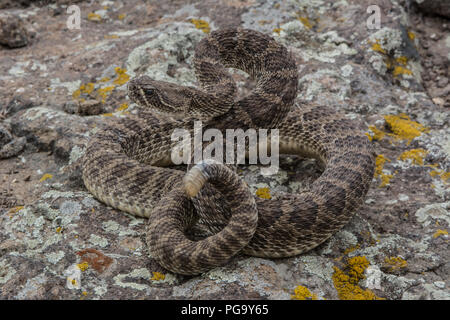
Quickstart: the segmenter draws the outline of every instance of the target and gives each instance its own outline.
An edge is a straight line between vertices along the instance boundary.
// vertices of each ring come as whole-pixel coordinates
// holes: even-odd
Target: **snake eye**
[[[143,90],[145,95],[148,96],[150,96],[154,94],[155,90],[152,88],[144,88]]]

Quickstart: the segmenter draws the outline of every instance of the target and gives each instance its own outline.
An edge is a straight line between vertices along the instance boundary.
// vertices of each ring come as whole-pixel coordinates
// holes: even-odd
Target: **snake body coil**
[[[197,45],[194,60],[194,67],[202,90],[150,79],[144,76],[133,79],[129,84],[129,97],[144,109],[139,116],[130,116],[95,134],[88,144],[83,160],[83,179],[87,189],[100,200],[118,209],[140,216],[150,218],[147,233],[147,240],[151,254],[164,267],[174,272],[184,274],[196,274],[225,263],[239,251],[259,257],[285,257],[299,254],[317,246],[346,224],[365,197],[373,176],[374,159],[369,140],[363,132],[357,130],[358,123],[324,106],[294,107],[298,78],[296,64],[287,49],[268,36],[255,31],[236,28],[214,31]],[[318,159],[326,169],[307,191],[297,194],[279,194],[270,199],[261,199],[251,195],[246,185],[227,166],[206,161],[194,166],[186,176],[182,171],[162,167],[170,163],[170,154],[174,144],[170,137],[174,129],[183,128],[192,133],[194,119],[200,119],[206,123],[203,129],[214,128],[221,129],[278,128],[280,132],[280,152]],[[226,67],[239,68],[256,80],[256,87],[248,96],[236,101],[236,86]],[[190,239],[186,232],[199,221],[208,226],[213,235],[197,241]],[[166,118],[161,112],[174,115]]]

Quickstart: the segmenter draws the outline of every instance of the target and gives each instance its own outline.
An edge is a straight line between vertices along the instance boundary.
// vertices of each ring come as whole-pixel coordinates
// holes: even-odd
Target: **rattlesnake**
[[[369,140],[363,132],[357,129],[358,122],[347,118],[328,107],[318,105],[300,107],[294,104],[297,92],[298,73],[295,61],[287,49],[272,38],[259,32],[238,28],[231,28],[213,32],[198,43],[193,61],[197,77],[203,90],[154,80],[144,76],[132,79],[128,86],[129,97],[142,107],[139,116],[129,116],[98,132],[89,140],[83,160],[83,179],[87,189],[103,202],[115,208],[140,216],[150,218],[146,235],[150,253],[163,267],[180,274],[197,274],[225,263],[238,252],[261,257],[286,257],[299,254],[315,247],[327,239],[347,222],[366,196],[373,175],[374,158]],[[170,152],[175,143],[170,139],[174,128],[185,128],[192,132],[194,119],[202,119],[206,124],[203,128],[242,128],[278,128],[280,132],[280,152],[318,159],[325,169],[308,191],[297,194],[277,194],[271,199],[263,199],[251,195],[248,186],[229,167],[207,160],[193,166],[187,174],[182,171],[164,167],[170,163]],[[243,70],[256,80],[256,87],[250,94],[240,100],[236,99],[236,85],[226,67],[231,67]],[[196,240],[188,231],[199,222],[207,226],[214,235]]]

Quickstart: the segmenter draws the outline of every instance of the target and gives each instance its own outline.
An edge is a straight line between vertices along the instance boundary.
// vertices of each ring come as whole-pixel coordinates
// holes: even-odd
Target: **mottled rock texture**
[[[369,299],[450,299],[448,234],[450,218],[449,176],[450,166],[449,91],[450,27],[446,18],[422,13],[420,7],[410,6],[408,1],[380,0],[213,1],[118,1],[78,2],[81,14],[80,29],[69,29],[67,6],[59,1],[38,5],[7,5],[8,1],[0,1],[1,15],[15,16],[34,37],[26,46],[19,48],[0,47],[0,148],[17,138],[27,143],[16,154],[0,161],[0,299]],[[82,184],[78,161],[90,136],[107,124],[138,110],[127,97],[126,82],[138,73],[184,85],[197,85],[191,62],[196,44],[211,30],[236,25],[268,33],[291,50],[299,66],[298,106],[319,103],[331,106],[351,117],[361,120],[377,154],[377,168],[366,201],[347,225],[321,246],[301,256],[274,260],[238,256],[225,266],[195,277],[184,277],[172,274],[161,268],[149,255],[144,236],[146,221],[113,209],[95,200]],[[257,166],[243,166],[239,172],[256,194],[265,198],[276,192],[299,192],[321,174],[314,160],[283,156],[278,175],[261,177]],[[367,8],[376,4],[380,10],[379,28],[371,29]],[[243,73],[237,71],[234,75],[243,95],[251,89],[251,83]]]

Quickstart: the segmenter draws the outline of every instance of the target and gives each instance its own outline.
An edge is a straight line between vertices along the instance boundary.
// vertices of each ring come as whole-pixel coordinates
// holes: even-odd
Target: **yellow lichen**
[[[11,208],[8,212],[8,214],[10,218],[11,220],[14,214],[15,214],[24,208],[24,206],[18,206]]]
[[[274,28],[272,31],[275,33],[280,34],[280,32],[284,29],[280,28]]]
[[[122,103],[118,109],[117,107],[117,111],[123,111],[127,109],[128,108],[128,104],[127,103],[123,103],[123,105]]]
[[[199,29],[205,33],[209,33],[210,31],[210,27],[208,22],[204,20],[198,19],[190,19],[190,22],[198,29]]]
[[[118,39],[119,37],[119,36],[114,34],[112,35],[104,35],[104,38],[107,39]]]
[[[397,63],[398,63],[405,66],[407,65],[408,59],[406,56],[401,56],[395,59]]]
[[[259,19],[258,24],[263,25],[265,25],[270,23],[274,20],[268,20],[262,19],[264,20],[260,20]]]
[[[159,272],[153,272],[153,277],[151,279],[152,281],[156,281],[163,280],[165,279],[165,275]]]
[[[57,233],[61,233],[62,229],[62,227],[57,227],[56,230]]]
[[[419,136],[424,132],[429,130],[419,123],[411,120],[406,114],[401,113],[397,115],[388,115],[384,116],[387,125],[393,133],[389,135],[397,139],[408,140],[407,144],[410,144],[413,139]]]
[[[256,196],[263,199],[271,199],[270,189],[266,187],[262,188],[258,188],[256,191]]]
[[[387,54],[387,51],[384,49],[382,47],[379,39],[376,39],[375,42],[371,43],[373,42],[369,41],[370,46],[371,44],[371,49],[374,51],[379,52],[385,54]]]
[[[310,290],[303,286],[297,286],[294,290],[294,295],[291,295],[291,299],[296,300],[318,300],[318,296],[315,294],[310,292]]]
[[[8,213],[13,214],[17,213],[18,212],[24,208],[24,206],[17,206],[15,207],[10,209]]]
[[[412,164],[417,165],[423,165],[424,163],[424,159],[428,152],[427,150],[420,148],[416,149],[412,149],[408,151],[403,152],[398,158],[400,160],[405,160],[410,159],[412,160]]]
[[[114,80],[113,83],[120,86],[128,82],[130,77],[126,72],[128,70],[117,67],[116,66],[115,71],[117,75],[117,79]]]
[[[82,271],[83,271],[87,270],[89,266],[88,262],[84,261],[86,262],[83,262],[79,264],[77,264],[77,267]]]
[[[394,138],[396,140],[407,140],[407,145],[409,145],[413,139],[430,130],[419,123],[411,120],[406,114],[402,113],[397,115],[388,115],[384,116],[385,121],[387,126],[393,133],[388,133],[383,131],[372,125],[368,127],[374,134],[366,133],[366,134],[371,141],[376,140],[381,140],[387,135]]]
[[[39,181],[42,182],[48,179],[50,179],[54,176],[53,175],[46,173],[48,174],[45,174],[41,177]]]
[[[407,266],[407,261],[400,257],[386,257],[384,261],[386,265],[390,271],[394,271],[398,270]]]
[[[104,77],[98,81],[102,82],[106,82],[110,81],[110,78],[108,77]]]
[[[360,248],[360,245],[358,244],[356,245],[348,248],[344,251],[344,255],[347,255],[352,252]]]
[[[412,31],[408,31],[408,36],[410,40],[414,40],[416,36],[415,35]]]
[[[334,266],[334,273],[332,277],[333,282],[334,286],[337,291],[339,299],[344,300],[377,300],[384,299],[375,295],[372,291],[368,289],[364,290],[357,285],[360,280],[365,278],[364,274],[365,270],[369,265],[368,259],[364,256],[358,256],[348,259],[348,264],[346,268],[347,272],[345,272]]]
[[[448,231],[440,229],[439,229],[433,234],[433,238],[436,238],[442,235],[448,235]]]
[[[447,172],[441,169],[439,169],[437,164],[433,165],[426,165],[435,169],[429,172],[429,174],[433,177],[439,176],[445,184],[450,177],[450,172]]]
[[[381,154],[379,155],[378,155],[375,161],[375,169],[374,178],[378,178],[378,176],[381,180],[381,184],[379,186],[380,188],[386,186],[391,181],[389,180],[393,178],[393,175],[389,174],[384,174],[383,171],[384,164],[391,161],[383,155]]]
[[[88,20],[96,22],[100,22],[102,19],[100,15],[92,12],[90,13],[89,13],[87,17],[88,19]]]
[[[386,133],[381,130],[380,130],[373,125],[370,125],[369,128],[373,133],[373,135],[371,135],[368,133],[366,133],[370,141],[379,140],[380,140],[384,137]]]
[[[307,17],[299,17],[297,18],[306,28],[310,29],[312,28],[312,24],[311,23]]]
[[[94,83],[88,83],[86,84],[81,84],[79,88],[80,89],[75,90],[72,94],[73,99],[78,99],[81,95],[82,94],[90,94],[94,91],[94,87],[95,87]]]
[[[99,97],[101,97],[102,100],[101,100],[103,104],[105,102],[108,95],[115,87],[116,86],[109,86],[107,87],[101,88],[97,90],[97,93]]]
[[[113,113],[106,113],[102,114],[102,116],[108,117],[113,116]]]
[[[396,77],[400,75],[412,75],[412,71],[404,67],[400,66],[395,66],[394,70],[393,71],[393,75]]]
[[[118,19],[121,20],[125,19],[126,15],[126,14],[123,13],[118,15]]]

